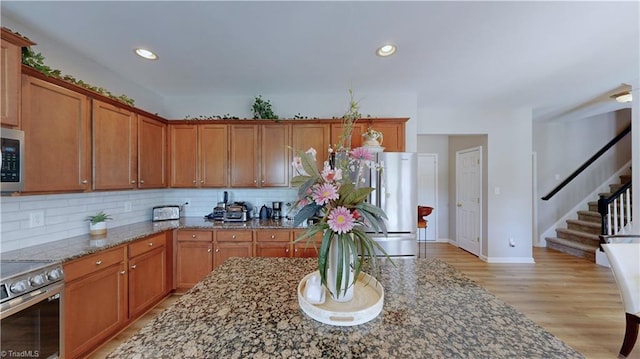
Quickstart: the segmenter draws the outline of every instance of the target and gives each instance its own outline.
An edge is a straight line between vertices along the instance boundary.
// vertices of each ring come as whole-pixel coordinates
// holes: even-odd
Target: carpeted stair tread
[[[584,251],[596,253],[594,252],[599,248],[597,244],[595,245],[590,245],[569,240],[561,238],[553,237],[548,237],[546,242],[552,242],[561,244],[568,247],[579,249]]]
[[[563,228],[557,228],[556,231],[557,232],[565,233],[569,235],[577,236],[585,238],[592,239],[595,241],[599,241],[599,235],[595,234],[592,234],[574,230]]]
[[[579,219],[583,220],[584,221],[588,221],[600,224],[601,222],[601,216],[598,212],[583,210],[577,212]]]
[[[595,262],[595,253],[598,248],[597,244],[593,246],[561,238],[553,237],[547,237],[546,240],[547,244],[547,248],[555,250],[577,257],[585,259],[590,261]]]

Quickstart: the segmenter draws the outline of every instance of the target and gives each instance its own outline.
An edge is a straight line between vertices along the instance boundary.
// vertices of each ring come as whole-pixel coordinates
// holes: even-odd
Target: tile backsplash
[[[183,205],[184,215],[191,217],[201,217],[211,212],[216,203],[222,201],[224,191],[229,192],[229,202],[244,201],[259,208],[264,204],[271,206],[271,201],[282,201],[286,212],[288,208],[285,204],[294,202],[296,198],[296,189],[284,188],[282,189],[169,189],[124,191],[22,196],[4,196],[0,198],[0,253],[89,233],[85,217],[102,210],[110,214],[113,219],[108,222],[108,226],[115,227],[150,220],[152,206],[171,204]]]

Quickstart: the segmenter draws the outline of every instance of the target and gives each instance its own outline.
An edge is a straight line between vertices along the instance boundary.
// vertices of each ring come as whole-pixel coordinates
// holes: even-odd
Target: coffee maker
[[[275,220],[280,220],[282,216],[282,202],[272,202],[272,218]]]

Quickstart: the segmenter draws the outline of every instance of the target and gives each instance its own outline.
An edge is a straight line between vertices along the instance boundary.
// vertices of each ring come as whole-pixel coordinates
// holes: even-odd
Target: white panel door
[[[459,247],[475,255],[480,255],[481,211],[481,187],[482,175],[481,170],[482,166],[481,147],[478,147],[456,152],[456,240]]]
[[[438,184],[437,180],[438,176],[437,170],[438,166],[438,154],[419,153],[418,156],[418,205],[423,206],[428,206],[434,208],[433,212],[425,218],[427,222],[426,237],[423,229],[418,230],[419,240],[435,241],[437,238],[437,217],[439,209],[437,203],[437,188]]]

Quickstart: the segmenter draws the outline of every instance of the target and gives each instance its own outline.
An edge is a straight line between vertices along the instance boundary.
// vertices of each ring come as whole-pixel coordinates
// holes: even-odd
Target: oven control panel
[[[37,269],[33,269],[2,279],[2,283],[0,283],[0,294],[1,296],[0,303],[22,296],[56,282],[63,280],[64,276],[63,270],[61,264],[56,264]]]

